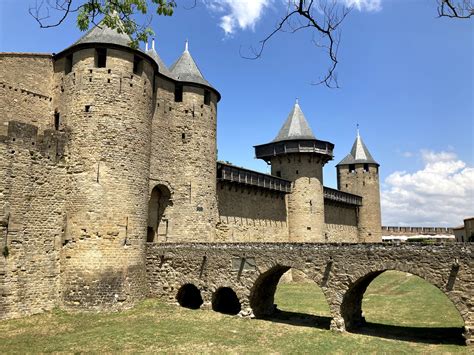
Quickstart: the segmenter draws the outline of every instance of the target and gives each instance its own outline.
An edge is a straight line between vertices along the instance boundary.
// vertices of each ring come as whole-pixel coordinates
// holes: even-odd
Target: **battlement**
[[[339,202],[351,205],[361,206],[362,204],[362,197],[357,195],[352,194],[338,190],[327,187],[324,187],[324,199],[332,201]]]
[[[38,151],[43,156],[53,161],[59,161],[65,154],[65,147],[67,139],[67,135],[63,132],[50,129],[44,130],[43,134],[38,134],[38,127],[35,125],[14,121],[8,121],[7,135],[0,135],[0,143],[7,144],[13,148],[14,146],[21,146],[29,149]],[[15,150],[12,148],[11,153],[15,155]]]
[[[400,226],[382,226],[382,235],[408,235],[412,234],[415,235],[429,235],[444,234],[449,235],[454,234],[452,227],[422,227]]]
[[[270,175],[235,166],[217,161],[217,179],[219,180],[254,186],[265,189],[287,193],[291,192],[291,182],[287,180]]]

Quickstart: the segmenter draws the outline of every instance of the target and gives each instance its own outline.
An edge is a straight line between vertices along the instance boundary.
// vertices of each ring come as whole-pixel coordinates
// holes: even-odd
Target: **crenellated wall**
[[[0,135],[7,135],[7,130],[8,122],[12,120],[36,125],[41,132],[53,123],[53,113],[51,107],[52,94],[53,66],[53,60],[51,54],[19,53],[0,53]]]
[[[10,121],[7,127],[8,135],[0,135],[0,264],[0,318],[12,318],[50,310],[58,304],[60,288],[60,255],[65,225],[65,205],[68,194],[66,164],[64,153],[67,136],[63,133],[47,130],[40,134],[37,126],[14,121]]]

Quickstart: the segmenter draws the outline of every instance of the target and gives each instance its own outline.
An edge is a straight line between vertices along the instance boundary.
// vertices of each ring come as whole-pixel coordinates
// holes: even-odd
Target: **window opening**
[[[143,70],[143,59],[136,55],[134,56],[133,69],[133,73],[136,74],[141,75],[141,74]]]
[[[67,74],[71,72],[72,71],[73,55],[74,54],[71,54],[65,57],[65,74]]]
[[[206,105],[210,105],[211,97],[210,91],[209,90],[205,90],[204,93],[204,104]]]
[[[368,163],[364,163],[364,170],[365,172],[369,172],[369,164]]]
[[[59,130],[60,124],[60,116],[59,112],[55,112],[54,115],[54,122],[55,130]]]
[[[97,48],[96,51],[96,67],[100,68],[104,68],[106,67],[107,53],[107,49],[105,48]]]
[[[182,102],[183,100],[183,86],[178,84],[178,85],[175,86],[174,101],[177,102]]]
[[[355,164],[350,164],[349,167],[349,172],[351,172],[351,173],[355,172]]]

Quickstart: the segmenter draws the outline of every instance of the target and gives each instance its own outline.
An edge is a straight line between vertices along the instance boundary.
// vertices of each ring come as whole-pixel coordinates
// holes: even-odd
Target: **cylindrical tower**
[[[358,222],[359,238],[359,242],[381,242],[381,215],[380,200],[379,177],[379,165],[373,158],[361,138],[358,131],[357,136],[350,153],[336,166],[337,170],[337,175],[338,189],[342,191],[358,195],[362,197],[362,204],[359,208]]]
[[[288,220],[290,241],[299,242],[324,242],[324,230],[325,226],[324,215],[323,172],[323,167],[325,163],[332,159],[333,143],[317,140],[310,128],[297,101],[277,136],[271,143],[255,146],[256,157],[264,160],[271,165],[273,175],[292,181],[292,190],[288,197]]]
[[[145,296],[146,285],[144,253],[147,223],[151,124],[153,113],[155,63],[149,56],[129,47],[130,38],[111,29],[101,22],[71,47],[55,56],[55,127],[68,133],[67,155],[68,183],[64,188],[68,190],[67,215],[64,224],[64,239],[62,244],[61,283],[63,306],[83,309],[127,307]]]
[[[170,200],[163,212],[159,214],[156,222],[149,224],[149,242],[209,242],[214,240],[217,219],[216,176],[216,134],[217,104],[221,96],[204,78],[191,55],[186,42],[185,50],[175,63],[167,70],[154,49],[154,44],[149,54],[157,61],[161,74],[157,81],[157,97],[155,115],[152,126],[152,149],[150,189],[164,189],[169,191]],[[154,201],[150,199],[150,220],[155,220]]]

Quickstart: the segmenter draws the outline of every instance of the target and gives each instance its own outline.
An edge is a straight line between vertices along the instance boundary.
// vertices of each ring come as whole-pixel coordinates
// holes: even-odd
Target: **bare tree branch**
[[[468,19],[474,16],[474,0],[437,0],[438,6],[437,11],[438,9],[438,17],[443,17],[464,19]]]

